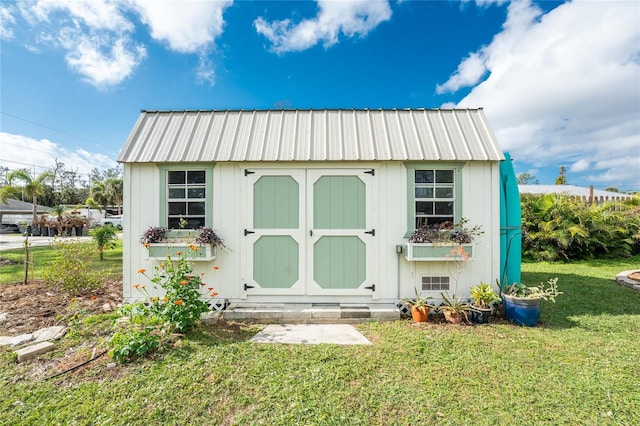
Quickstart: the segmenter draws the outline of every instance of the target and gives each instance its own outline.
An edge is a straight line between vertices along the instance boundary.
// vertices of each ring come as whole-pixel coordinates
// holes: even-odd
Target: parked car
[[[123,218],[122,215],[113,215],[115,216],[111,216],[103,218],[99,221],[99,226],[109,225],[113,226],[119,229],[122,229],[123,222]]]
[[[4,234],[21,233],[19,226],[16,224],[7,224],[4,223],[0,224],[0,234]]]

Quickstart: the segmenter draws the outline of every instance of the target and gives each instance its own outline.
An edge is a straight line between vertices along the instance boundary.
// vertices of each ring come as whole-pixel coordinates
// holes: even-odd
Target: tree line
[[[108,206],[117,206],[120,213],[123,200],[123,187],[122,170],[118,167],[102,170],[95,168],[87,175],[80,174],[77,170],[67,167],[61,162],[56,159],[54,167],[39,174],[36,174],[28,169],[21,169],[11,170],[5,167],[0,167],[0,202],[4,203],[9,199],[21,200],[33,203],[33,213],[35,222],[37,205],[51,207],[63,205],[85,205],[95,208],[104,209]]]

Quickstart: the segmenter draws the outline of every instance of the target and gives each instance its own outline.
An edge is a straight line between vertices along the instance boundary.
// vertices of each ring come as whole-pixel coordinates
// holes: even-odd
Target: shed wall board
[[[220,297],[238,301],[243,300],[259,302],[335,302],[337,297],[287,296],[248,296],[242,289],[243,277],[251,271],[242,256],[243,232],[247,219],[247,213],[242,207],[247,196],[244,169],[329,169],[334,170],[372,168],[376,170],[377,200],[373,207],[376,233],[377,252],[375,301],[384,302],[395,301],[399,298],[412,296],[414,287],[419,288],[421,275],[451,275],[455,273],[455,262],[407,262],[402,254],[396,253],[396,246],[406,244],[407,216],[407,171],[403,161],[355,162],[219,162],[213,166],[213,227],[230,249],[218,252],[217,258],[211,262],[194,262],[194,272],[205,274],[203,281],[220,293]],[[469,287],[482,281],[494,283],[499,274],[499,220],[498,163],[487,161],[465,162],[461,173],[462,183],[462,216],[469,219],[469,226],[481,225],[485,233],[474,240],[474,258],[465,263],[456,295],[465,297],[469,295]],[[125,163],[125,183],[124,198],[125,208],[130,214],[125,215],[123,267],[124,295],[127,301],[144,299],[144,295],[133,288],[134,283],[146,284],[151,295],[161,296],[161,291],[151,288],[151,282],[136,272],[143,267],[151,277],[158,262],[148,258],[147,251],[138,240],[147,227],[161,225],[159,192],[160,170],[154,163]],[[371,302],[371,297],[356,296],[341,299],[350,303]],[[439,292],[425,293],[439,298]],[[213,270],[213,265],[219,266],[219,270]]]

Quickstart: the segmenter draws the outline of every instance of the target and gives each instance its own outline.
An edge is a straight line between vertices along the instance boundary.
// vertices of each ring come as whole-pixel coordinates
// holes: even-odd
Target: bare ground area
[[[122,302],[122,281],[110,280],[94,292],[75,296],[68,295],[58,289],[49,287],[42,281],[31,282],[26,285],[20,284],[4,285],[0,286],[0,313],[7,313],[7,319],[0,323],[0,335],[6,335],[10,336],[33,332],[41,328],[64,324],[76,312],[82,310],[89,314],[102,313],[112,310]]]

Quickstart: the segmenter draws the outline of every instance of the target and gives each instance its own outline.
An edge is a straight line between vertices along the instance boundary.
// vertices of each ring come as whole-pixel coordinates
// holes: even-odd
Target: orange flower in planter
[[[193,244],[190,244],[189,246],[190,250],[194,251],[198,251],[199,249],[199,247]]]

